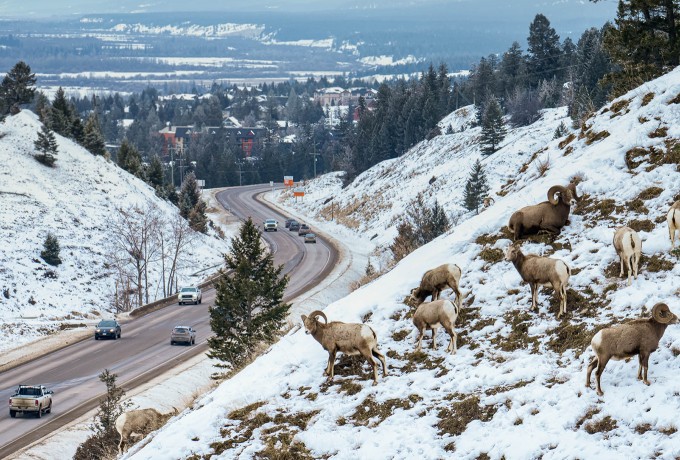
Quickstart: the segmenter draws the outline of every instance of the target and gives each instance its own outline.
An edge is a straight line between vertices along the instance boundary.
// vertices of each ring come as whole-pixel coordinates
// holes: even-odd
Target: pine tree
[[[47,264],[54,266],[59,266],[62,262],[60,258],[60,248],[59,243],[57,237],[50,233],[49,232],[43,244],[43,248],[44,248],[41,252],[41,257]]]
[[[208,355],[224,362],[224,367],[232,366],[236,369],[246,362],[259,343],[272,341],[281,328],[290,306],[282,301],[289,277],[282,276],[283,264],[275,268],[272,254],[266,250],[261,242],[261,235],[250,217],[241,227],[238,236],[233,239],[230,253],[224,255],[226,267],[231,273],[222,277],[216,287],[217,294],[214,307],[210,307],[210,323],[214,336],[208,339],[210,350]]]
[[[121,168],[138,177],[142,177],[143,174],[140,154],[135,147],[128,142],[125,138],[119,148],[117,154],[117,163]]]
[[[190,171],[185,177],[181,187],[179,200],[180,204],[180,215],[185,218],[188,218],[191,211],[197,205],[200,200],[200,190],[194,173]]]
[[[146,173],[146,180],[151,186],[157,190],[163,186],[164,182],[164,175],[163,166],[161,161],[158,155],[154,155],[151,159],[149,167]]]
[[[88,118],[84,128],[84,133],[82,145],[94,155],[103,155],[106,153],[105,142],[102,134],[101,129],[96,112],[94,110]]]
[[[484,198],[487,196],[489,189],[485,173],[479,158],[473,166],[464,190],[464,203],[467,210],[474,210],[478,214],[480,205],[482,205]]]
[[[38,137],[34,144],[35,148],[40,153],[35,156],[37,160],[44,165],[52,167],[56,161],[56,156],[58,152],[58,147],[54,133],[46,125],[42,125],[41,132],[38,133]]]
[[[494,153],[497,150],[500,143],[505,138],[506,130],[503,119],[503,112],[497,99],[493,97],[486,103],[486,109],[483,116],[482,123],[482,129],[480,142],[482,146],[482,152],[487,155]]]
[[[207,226],[208,220],[206,214],[207,206],[203,200],[199,200],[197,204],[193,207],[189,213],[188,218],[189,224],[191,228],[195,231],[203,233],[207,233]]]
[[[550,21],[543,14],[537,14],[530,26],[530,30],[528,40],[529,65],[532,75],[532,81],[536,84],[543,80],[549,80],[556,76],[560,77],[560,61],[562,52],[560,46],[559,37],[554,28],[550,27]]]
[[[2,106],[2,114],[8,113],[12,106],[26,104],[32,101],[35,93],[36,76],[32,73],[30,67],[24,61],[19,61],[14,66],[4,77],[0,86],[0,99]]]
[[[49,115],[49,127],[55,132],[65,137],[72,137],[72,127],[74,116],[74,111],[69,102],[66,98],[63,90],[60,86],[55,95]]]

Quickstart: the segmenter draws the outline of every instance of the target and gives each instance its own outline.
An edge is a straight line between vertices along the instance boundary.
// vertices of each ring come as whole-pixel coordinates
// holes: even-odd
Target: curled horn
[[[576,189],[576,184],[572,182],[571,181],[567,187],[566,187],[571,193],[573,197],[576,201],[579,201],[581,197],[577,194]]]
[[[549,189],[547,194],[548,200],[551,204],[556,205],[557,205],[559,200],[555,198],[556,193],[560,193],[562,197],[562,199],[564,199],[567,192],[567,190],[564,186],[556,185],[554,186],[553,186]]]
[[[483,199],[484,203],[484,205],[488,207],[488,206],[492,205],[495,201],[491,196],[488,196]]]
[[[652,316],[654,320],[662,324],[668,324],[672,319],[672,315],[670,314],[670,310],[668,306],[664,303],[657,303],[652,309]]]
[[[315,311],[311,312],[309,315],[310,318],[314,318],[317,316],[319,316],[323,318],[326,325],[328,322],[328,320],[326,316],[322,311],[318,310]]]

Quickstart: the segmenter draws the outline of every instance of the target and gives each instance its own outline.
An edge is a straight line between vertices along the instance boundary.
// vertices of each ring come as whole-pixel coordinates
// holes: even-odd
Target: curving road
[[[19,384],[44,384],[54,391],[54,411],[39,419],[29,415],[18,415],[16,419],[11,419],[7,409],[0,411],[0,458],[3,458],[36,441],[95,408],[104,392],[98,375],[107,368],[118,375],[118,384],[128,390],[146,382],[194,356],[203,353],[208,349],[206,340],[210,333],[208,308],[215,300],[215,289],[205,289],[202,305],[173,305],[122,324],[122,339],[96,341],[92,338],[69,346],[4,372],[0,373],[0,401],[6,402]],[[263,237],[273,249],[275,264],[284,264],[284,271],[291,277],[284,299],[289,300],[317,284],[328,275],[337,261],[337,251],[320,238],[318,244],[305,244],[296,232],[290,232],[283,227],[284,216],[255,199],[257,195],[271,188],[263,185],[225,189],[216,196],[224,207],[243,220],[250,216],[259,226],[265,218],[276,218],[281,223],[279,232],[267,232]],[[169,346],[169,332],[177,324],[192,325],[197,331],[196,346]]]

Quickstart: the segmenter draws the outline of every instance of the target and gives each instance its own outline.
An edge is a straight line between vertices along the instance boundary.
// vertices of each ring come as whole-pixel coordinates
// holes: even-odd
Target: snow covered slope
[[[680,325],[669,326],[650,362],[651,387],[636,380],[637,362],[610,362],[602,378],[604,397],[585,387],[585,368],[592,354],[587,344],[598,328],[637,317],[658,302],[667,302],[676,314],[680,313],[678,253],[671,253],[664,217],[671,203],[679,198],[680,69],[622,96],[588,120],[584,129],[557,140],[549,140],[561,111],[547,112],[548,119],[509,134],[506,148],[485,160],[497,194],[496,204],[476,216],[466,216],[452,231],[409,255],[387,274],[324,309],[330,320],[363,321],[373,327],[388,361],[389,375],[372,387],[368,366],[359,359],[339,358],[334,382],[328,385],[322,375],[328,356],[314,339],[300,330],[288,334],[267,353],[200,401],[197,408],[163,429],[151,440],[135,447],[127,458],[260,458],[286,454],[293,458],[374,459],[447,458],[677,458],[680,454],[677,438],[679,405],[677,378],[680,368]],[[376,166],[345,191],[336,191],[335,201],[346,206],[363,198],[368,224],[357,218],[356,229],[389,243],[393,209],[402,210],[417,190],[427,189],[432,175],[441,204],[456,213],[469,164],[478,156],[474,129],[424,142],[398,160]],[[510,242],[502,231],[513,211],[524,205],[544,200],[549,186],[576,179],[582,199],[559,238],[537,237],[523,244],[524,250],[562,259],[572,267],[566,319],[556,320],[557,304],[550,289],[541,290],[538,312],[529,312],[530,294],[512,265],[502,259],[502,251]],[[413,310],[403,301],[425,271],[448,261],[463,267],[462,288],[466,295],[459,323],[459,350],[454,356],[444,353],[445,333],[439,332],[439,349],[413,353],[415,333],[410,317]],[[618,262],[611,243],[616,224],[637,227],[644,243],[640,277],[629,286],[618,275]],[[537,165],[549,159],[549,167],[541,177]],[[391,196],[383,200],[375,190]]]
[[[176,208],[156,197],[153,190],[144,183],[102,157],[95,157],[74,142],[56,135],[59,147],[55,168],[48,168],[33,159],[35,141],[41,125],[34,113],[23,111],[15,116],[9,116],[0,127],[0,263],[0,349],[16,345],[57,327],[59,321],[95,318],[111,308],[114,289],[115,275],[108,254],[111,243],[111,225],[117,215],[116,208],[130,209],[134,204],[143,207],[153,203],[165,218],[177,218]],[[221,254],[227,250],[227,242],[199,234],[191,250],[193,255],[182,259],[179,276],[180,283],[201,279],[205,273],[192,278],[192,273],[222,264]],[[49,266],[39,257],[48,231],[57,236],[60,245],[62,264],[56,267]],[[150,276],[151,296],[162,297],[159,288],[159,264],[154,262]]]

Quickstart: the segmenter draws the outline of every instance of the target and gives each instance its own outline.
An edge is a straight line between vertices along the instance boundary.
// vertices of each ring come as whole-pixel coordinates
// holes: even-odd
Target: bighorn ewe
[[[631,285],[631,273],[637,280],[639,262],[641,254],[641,241],[639,235],[631,228],[624,226],[616,229],[613,239],[613,245],[620,259],[620,268],[621,266],[620,276],[624,275],[624,260],[626,265],[628,276],[628,285]]]
[[[671,207],[667,215],[667,220],[671,242],[673,249],[674,247],[675,236],[677,230],[680,230],[680,201],[676,201]]]
[[[591,342],[592,348],[596,355],[588,365],[586,380],[586,387],[590,388],[590,379],[592,371],[596,366],[596,386],[599,397],[603,395],[600,382],[603,371],[610,359],[618,360],[625,359],[638,355],[639,359],[638,380],[642,380],[646,385],[651,385],[647,378],[649,357],[656,348],[668,325],[678,323],[678,318],[665,303],[657,303],[652,309],[652,316],[649,318],[633,320],[618,326],[603,329],[596,333]]]
[[[462,302],[462,296],[459,287],[459,282],[461,275],[461,270],[456,264],[444,264],[427,271],[422,277],[419,287],[415,288],[411,291],[411,297],[415,299],[421,304],[427,297],[431,295],[431,301],[438,300],[441,291],[447,288],[451,288],[456,295],[456,303],[459,309]]]
[[[532,310],[537,308],[537,295],[539,285],[548,286],[552,286],[560,302],[558,318],[563,314],[566,314],[567,307],[566,288],[571,272],[569,266],[564,262],[560,260],[531,254],[523,254],[520,248],[515,245],[510,245],[507,249],[505,255],[505,259],[512,262],[524,281],[530,284],[532,296]]]
[[[559,234],[561,228],[566,225],[570,211],[570,206],[580,199],[576,192],[576,187],[574,183],[570,183],[567,187],[556,185],[551,187],[547,194],[549,200],[535,205],[524,207],[512,214],[508,224],[508,228],[514,235],[516,241],[526,234],[536,233],[540,230],[545,230],[550,232]]]
[[[378,348],[376,334],[370,326],[363,324],[334,321],[329,323],[325,314],[319,310],[311,312],[309,316],[301,315],[307,333],[313,336],[329,354],[328,363],[323,375],[328,375],[328,381],[333,380],[336,354],[340,352],[350,355],[360,354],[369,361],[373,369],[374,385],[377,384],[377,378],[378,372],[376,358],[382,363],[383,371],[383,376],[387,376],[387,372],[385,358]],[[319,321],[316,317],[322,317],[324,322]]]
[[[436,336],[438,328],[441,326],[447,331],[451,338],[447,351],[454,355],[457,350],[457,335],[454,328],[460,308],[449,300],[435,300],[418,306],[413,316],[413,322],[419,332],[417,343],[416,351],[420,351],[423,337],[426,329],[432,329],[432,348],[436,350]]]
[[[178,413],[176,408],[174,412],[167,414],[162,414],[153,408],[147,408],[143,409],[133,410],[121,414],[116,420],[115,427],[120,436],[119,449],[121,455],[127,448],[153,431],[158,429],[164,425],[167,420]]]

